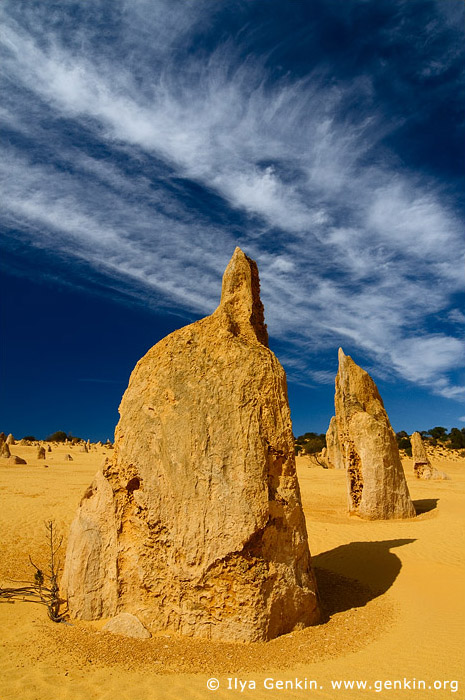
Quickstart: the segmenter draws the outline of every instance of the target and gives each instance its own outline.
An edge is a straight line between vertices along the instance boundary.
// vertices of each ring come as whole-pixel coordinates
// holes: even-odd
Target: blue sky
[[[464,4],[459,0],[312,0],[291,3],[273,0],[91,0],[84,2],[6,0],[2,8],[2,258],[2,430],[43,435],[61,428],[94,439],[112,437],[118,406],[134,363],[164,334],[212,312],[218,303],[222,273],[237,244],[258,263],[271,345],[287,371],[294,432],[325,431],[332,412],[338,346],[372,374],[379,387],[395,430],[427,429],[435,425],[462,426],[465,421],[464,336],[464,203],[463,50]]]

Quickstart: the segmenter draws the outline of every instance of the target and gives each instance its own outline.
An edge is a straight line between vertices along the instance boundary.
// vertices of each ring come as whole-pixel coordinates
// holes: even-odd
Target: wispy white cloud
[[[453,323],[464,325],[465,323],[465,314],[458,309],[456,308],[452,308],[447,314],[447,319]]]
[[[121,275],[141,287],[140,295],[146,297],[148,289],[157,293],[153,301],[159,306],[182,306],[192,311],[208,313],[218,298],[218,286],[215,280],[224,264],[214,248],[215,229],[198,221],[193,225],[181,208],[167,216],[157,210],[157,194],[144,205],[138,200],[131,204],[127,198],[121,199],[122,192],[127,195],[126,187],[114,190],[105,186],[109,177],[112,185],[124,175],[113,170],[105,170],[102,184],[96,187],[95,182],[80,181],[78,185],[74,176],[42,164],[32,165],[19,155],[8,152],[0,167],[7,222],[29,222],[25,234],[34,246],[89,262],[98,270],[109,275]],[[189,244],[189,238],[208,238],[210,242],[198,248]],[[84,167],[94,170],[101,176],[102,170],[98,161],[92,169],[87,158]],[[128,187],[130,193],[133,184],[129,180]],[[190,267],[194,275],[186,274]]]
[[[16,147],[7,148],[4,160],[6,214],[33,244],[84,260],[106,275],[124,277],[143,295],[155,291],[157,303],[208,314],[218,299],[218,278],[237,240],[229,223],[215,222],[180,200],[171,188],[170,171],[180,180],[195,182],[245,218],[241,229],[242,245],[259,263],[268,324],[272,335],[291,346],[286,360],[295,377],[327,383],[328,369],[311,369],[315,354],[346,342],[409,381],[430,387],[446,397],[459,396],[462,389],[450,383],[446,375],[463,362],[460,341],[452,335],[428,331],[428,317],[444,311],[458,324],[461,311],[449,309],[451,295],[463,289],[461,266],[465,253],[460,223],[440,187],[427,178],[403,169],[378,143],[400,123],[386,120],[374,107],[355,123],[347,117],[346,106],[354,96],[374,90],[367,76],[333,86],[319,73],[296,81],[286,77],[271,83],[264,59],[240,59],[231,41],[226,41],[207,56],[192,54],[188,61],[179,57],[181,43],[212,19],[212,3],[200,2],[181,6],[166,0],[154,2],[126,2],[126,31],[147,45],[148,64],[139,63],[140,47],[134,46],[123,63],[96,46],[87,28],[69,46],[49,26],[46,32],[42,14],[36,5],[37,37],[5,14],[3,38],[6,76],[22,91],[4,107],[6,124],[28,138],[47,143],[46,119],[67,119],[110,149],[133,158],[156,159],[166,171],[155,183],[144,166],[138,175],[77,148],[47,145],[49,160],[33,161]],[[29,119],[31,99],[43,113],[40,120]],[[367,157],[378,147],[378,159]],[[57,152],[65,167],[56,164]]]
[[[411,337],[399,341],[395,349],[391,354],[392,360],[394,365],[402,375],[414,382],[430,382],[442,372],[447,370],[451,367],[462,365],[465,358],[465,344],[458,339],[441,334],[431,335]]]

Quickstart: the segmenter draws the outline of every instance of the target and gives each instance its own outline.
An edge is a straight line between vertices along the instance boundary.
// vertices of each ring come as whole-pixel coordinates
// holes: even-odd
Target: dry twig
[[[16,600],[46,605],[49,618],[55,622],[61,622],[67,612],[60,612],[60,606],[63,601],[59,597],[58,577],[60,568],[56,556],[62,544],[63,538],[58,538],[55,531],[55,525],[53,521],[47,521],[45,525],[47,532],[47,540],[49,551],[49,557],[48,572],[46,573],[33,562],[29,555],[29,561],[35,569],[34,583],[27,581],[14,581],[25,585],[18,587],[4,588],[0,587],[0,600],[5,600],[12,603]]]

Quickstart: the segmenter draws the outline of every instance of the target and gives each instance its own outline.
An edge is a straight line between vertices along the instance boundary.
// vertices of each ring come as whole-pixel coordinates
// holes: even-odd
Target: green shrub
[[[63,431],[58,431],[46,437],[45,440],[49,442],[65,442],[68,438],[68,434]]]
[[[396,433],[396,437],[397,443],[399,450],[404,450],[408,456],[412,457],[412,448],[410,439],[408,435],[405,431],[401,431]]]
[[[447,438],[447,429],[441,426],[436,426],[438,427],[433,428],[428,431],[429,434],[433,439],[441,441],[445,441]]]
[[[465,429],[452,428],[449,434],[449,442],[448,446],[453,449],[460,449],[465,448]]]
[[[312,432],[308,432],[303,435],[296,438],[295,442],[295,446],[296,454],[302,450],[307,454],[314,454],[321,451],[326,445],[326,434],[319,434]]]

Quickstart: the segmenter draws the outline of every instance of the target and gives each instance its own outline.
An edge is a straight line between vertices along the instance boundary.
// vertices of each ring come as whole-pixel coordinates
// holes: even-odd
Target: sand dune
[[[465,459],[436,457],[433,465],[451,475],[451,481],[425,482],[413,479],[411,460],[403,460],[409,487],[419,515],[410,521],[368,522],[346,516],[346,492],[343,472],[316,468],[304,457],[297,461],[309,539],[326,618],[325,624],[281,637],[266,644],[226,644],[161,635],[146,641],[131,640],[99,632],[104,622],[57,625],[49,621],[44,607],[26,602],[0,603],[2,677],[0,681],[0,700],[48,700],[52,698],[83,700],[146,700],[170,698],[228,698],[238,695],[253,698],[287,697],[357,698],[372,694],[394,698],[465,697],[464,651],[465,607],[464,527]],[[53,448],[44,462],[36,459],[37,447],[13,445],[11,451],[29,462],[24,467],[0,460],[1,534],[0,577],[7,586],[6,578],[32,578],[33,572],[27,557],[45,566],[47,558],[43,521],[53,519],[65,535],[83,492],[109,451],[101,447],[86,454],[69,445]],[[332,689],[331,681],[366,680],[372,691]],[[378,690],[380,682],[405,680],[411,688]],[[458,681],[458,692],[433,687],[434,682]],[[281,689],[274,683],[298,679],[303,688]],[[220,688],[213,692],[206,687],[210,676],[219,679]],[[317,689],[305,690],[305,679],[317,682]],[[419,680],[425,681],[426,689],[413,689]],[[64,460],[68,452],[74,457],[72,463]]]

